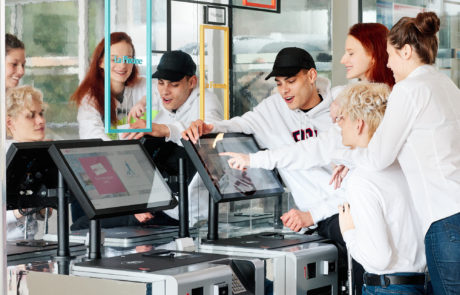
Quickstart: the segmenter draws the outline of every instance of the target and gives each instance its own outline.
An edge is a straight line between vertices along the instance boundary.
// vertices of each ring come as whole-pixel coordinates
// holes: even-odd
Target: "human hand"
[[[139,139],[145,135],[146,134],[148,134],[154,137],[169,137],[170,135],[170,131],[167,125],[163,124],[152,123],[152,131],[150,132],[139,132],[123,133],[121,137],[127,139]],[[133,129],[142,129],[146,128],[146,122],[140,119],[135,122],[136,123],[130,124],[130,128]]]
[[[40,210],[39,214],[44,218],[46,214],[46,209],[48,209],[48,216],[50,217],[52,215],[53,209],[51,208],[44,208]]]
[[[330,105],[330,116],[331,118],[333,123],[336,123],[338,115],[339,109],[339,104],[338,104],[335,99]]]
[[[229,165],[231,168],[243,171],[250,167],[250,158],[248,154],[229,152],[222,152],[224,153],[219,153],[219,156],[227,156],[231,157],[227,161]]]
[[[308,227],[314,224],[311,214],[308,210],[306,213],[296,209],[292,209],[286,213],[283,214],[280,219],[281,219],[284,225],[285,226],[296,232],[305,227]]]
[[[351,215],[351,211],[349,203],[346,202],[338,207],[339,211],[339,224],[342,235],[343,235],[343,233],[349,230],[351,230],[355,228],[353,220]]]
[[[200,137],[211,132],[213,128],[213,124],[207,124],[203,121],[199,119],[191,123],[189,127],[185,130],[182,133],[182,138],[186,140],[190,140],[195,144],[199,138]]]
[[[145,102],[146,97],[144,96],[141,100],[132,107],[128,114],[128,123],[131,122],[131,119],[139,119],[146,111],[146,100]]]
[[[152,213],[148,212],[144,213],[142,213],[134,214],[135,217],[139,222],[144,223],[154,218],[154,215]]]
[[[136,253],[142,253],[151,251],[153,248],[153,246],[151,245],[138,245],[140,246],[136,246],[135,249]]]
[[[16,219],[20,219],[23,215],[19,212],[20,211],[16,209],[12,211],[14,212],[13,213],[16,218]]]
[[[145,133],[143,132],[128,132],[126,133],[122,133],[121,136],[122,139],[127,139],[129,140],[134,139],[138,139],[145,135]],[[145,129],[146,127],[146,121],[141,119],[138,119],[137,121],[131,124],[130,125],[130,129]]]
[[[332,175],[329,185],[332,185],[334,182],[334,189],[339,189],[343,180],[346,176],[349,170],[350,169],[343,165],[337,165],[334,169]]]

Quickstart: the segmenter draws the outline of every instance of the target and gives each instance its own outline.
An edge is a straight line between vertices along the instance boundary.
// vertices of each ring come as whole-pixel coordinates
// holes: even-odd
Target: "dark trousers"
[[[346,244],[343,238],[340,230],[338,214],[336,214],[322,221],[318,222],[318,234],[331,240],[332,240],[338,249],[338,253],[339,259],[338,263],[339,265],[339,269],[347,269],[347,253]],[[363,278],[364,270],[362,266],[357,262],[353,258],[353,294],[362,294]],[[339,272],[339,280],[346,280],[346,271],[345,274],[345,279],[343,276],[343,272]]]

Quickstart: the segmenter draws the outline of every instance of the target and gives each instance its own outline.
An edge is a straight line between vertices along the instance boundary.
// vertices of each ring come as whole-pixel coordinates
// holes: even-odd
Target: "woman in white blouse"
[[[341,159],[350,159],[355,165],[374,170],[381,170],[387,168],[397,159],[402,169],[409,186],[411,195],[420,220],[422,230],[425,235],[425,248],[428,268],[435,294],[457,294],[460,289],[460,90],[452,81],[433,66],[437,54],[438,42],[436,35],[441,22],[434,12],[418,13],[416,18],[403,17],[391,30],[388,39],[388,48],[389,58],[388,65],[393,71],[396,83],[389,98],[386,113],[380,125],[366,149],[358,149],[335,155]]]
[[[339,219],[341,231],[349,252],[365,269],[364,279],[363,294],[425,294],[425,271],[426,264],[422,230],[413,205],[408,186],[397,161],[381,171],[369,171],[359,166],[355,167],[348,176],[347,199],[350,205],[346,204],[339,211]],[[343,145],[353,148],[366,148],[384,114],[390,89],[384,84],[360,83],[349,87],[342,92],[337,99],[342,103],[337,121],[341,128],[342,140]]]

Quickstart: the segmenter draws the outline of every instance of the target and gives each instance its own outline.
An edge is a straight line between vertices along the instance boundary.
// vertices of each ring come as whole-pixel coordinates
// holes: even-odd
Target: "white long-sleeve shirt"
[[[259,145],[269,149],[273,149],[303,140],[308,140],[330,129],[332,125],[329,113],[329,106],[331,102],[330,85],[329,80],[318,76],[317,83],[317,88],[323,99],[321,103],[309,111],[291,110],[278,93],[266,98],[252,110],[239,117],[235,117],[229,120],[213,123],[214,127],[213,132],[241,132],[254,135]],[[345,201],[342,190],[335,191],[329,186],[330,174],[330,166],[322,166],[309,169],[297,170],[278,169],[284,182],[291,191],[299,210],[310,211],[315,223],[320,221],[337,213],[337,206]]]
[[[152,109],[159,111],[153,121],[154,122],[160,124],[165,124],[170,129],[170,137],[165,140],[170,140],[180,145],[182,145],[180,141],[182,132],[195,120],[199,119],[200,113],[200,94],[199,87],[195,87],[183,105],[174,112],[167,110],[163,105],[161,98],[157,92],[155,96],[152,96]],[[216,95],[212,92],[205,90],[205,120],[214,121],[219,121],[223,119],[223,108]]]
[[[341,144],[341,129],[335,124],[326,132],[319,133],[317,137],[310,138],[309,140],[296,142],[288,145],[282,146],[272,150],[265,150],[249,154],[251,168],[260,168],[272,170],[273,168],[292,170],[297,170],[308,169],[319,166],[325,166],[331,163],[331,158],[335,150],[339,148],[349,149]]]
[[[183,105],[174,112],[167,110],[163,105],[157,86],[157,80],[152,80],[152,110],[158,111],[152,122],[165,125],[169,128],[170,136],[165,140],[170,140],[181,145],[180,139],[182,131],[194,121],[199,118],[199,88],[197,87],[193,90]],[[106,140],[111,139],[105,132],[103,119],[98,111],[90,102],[90,97],[86,96],[83,100],[78,110],[78,116],[80,139],[99,138]],[[132,107],[146,95],[146,81],[142,78],[139,83],[131,87],[125,86],[123,102],[119,108],[126,109],[128,113]],[[223,119],[223,109],[218,99],[215,94],[205,89],[205,116],[206,120],[218,121]]]
[[[326,132],[319,133],[316,137],[309,138],[309,140],[301,141],[287,145],[282,146],[275,149],[266,150],[255,153],[249,154],[251,168],[261,168],[271,170],[275,168],[284,168],[290,170],[308,169],[313,167],[329,165],[336,149],[350,149],[342,145],[341,129],[337,124],[333,124],[333,126]],[[345,84],[331,88],[332,100],[336,99],[340,92],[346,88]]]
[[[343,237],[352,257],[360,263],[368,273],[385,274],[403,272],[424,272],[426,264],[424,242],[424,236],[410,194],[408,185],[397,161],[393,164],[381,171],[369,171],[359,167],[355,168],[348,177],[347,199],[350,204],[351,212],[355,228],[344,233]]]
[[[94,106],[92,96],[86,95],[78,108],[77,119],[79,127],[79,135],[80,139],[86,139],[99,138],[103,140],[109,140],[113,139],[109,135],[105,133],[105,127],[103,118],[98,110]],[[140,100],[146,95],[146,80],[142,78],[134,86],[126,86],[123,95],[123,102],[117,106],[127,111],[127,112]],[[155,89],[152,84],[152,97],[155,97]],[[118,135],[116,135],[117,139]]]
[[[395,85],[389,97],[386,111],[382,121],[372,138],[367,149],[359,149],[352,151],[337,151],[335,159],[348,160],[369,170],[381,170],[388,166],[398,159],[406,179],[425,234],[431,223],[460,212],[460,90],[449,78],[430,65],[424,65],[417,68],[406,78]]]

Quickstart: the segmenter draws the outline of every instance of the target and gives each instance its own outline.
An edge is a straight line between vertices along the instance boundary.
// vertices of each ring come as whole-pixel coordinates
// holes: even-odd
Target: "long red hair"
[[[93,53],[89,69],[84,79],[75,92],[71,95],[71,101],[74,101],[79,107],[85,95],[89,95],[93,99],[90,102],[99,112],[103,118],[105,114],[104,105],[104,70],[99,66],[104,57],[105,49],[104,39],[102,39],[95,49]],[[111,45],[121,42],[127,42],[132,48],[134,58],[135,54],[135,50],[130,36],[123,32],[116,32],[111,33],[110,40]],[[138,70],[136,65],[134,65],[131,74],[125,83],[127,87],[136,83],[138,79]],[[111,122],[114,123],[117,121],[116,108],[116,100],[115,96],[111,91]]]
[[[372,82],[384,83],[391,87],[395,84],[395,82],[392,71],[387,66],[388,58],[388,54],[386,50],[387,44],[387,39],[389,31],[383,24],[375,23],[358,23],[351,27],[348,34],[358,40],[364,48],[367,53],[371,56],[373,62],[372,62],[371,66],[366,74],[367,79]]]

